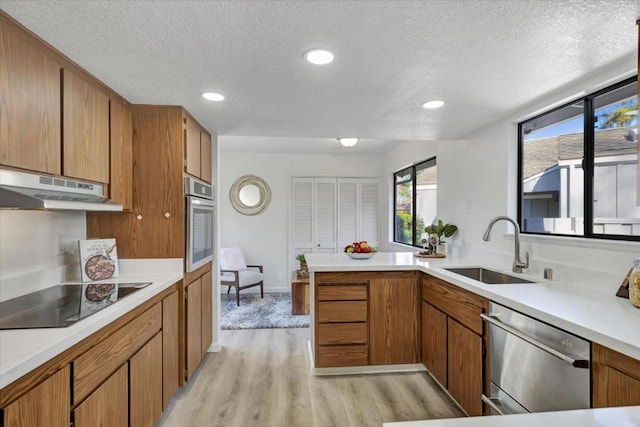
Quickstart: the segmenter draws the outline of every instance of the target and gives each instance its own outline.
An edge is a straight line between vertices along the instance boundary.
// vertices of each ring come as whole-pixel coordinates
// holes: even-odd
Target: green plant
[[[306,262],[305,258],[305,254],[299,254],[296,256],[296,260],[301,263]]]
[[[457,232],[458,228],[456,225],[447,223],[448,224],[443,224],[442,220],[438,220],[436,224],[432,224],[426,227],[425,228],[425,232],[429,234],[437,234],[439,243],[445,243],[444,238],[448,238],[452,236]]]

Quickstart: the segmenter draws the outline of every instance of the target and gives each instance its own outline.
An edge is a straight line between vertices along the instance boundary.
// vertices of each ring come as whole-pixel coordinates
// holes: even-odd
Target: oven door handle
[[[492,313],[486,314],[483,313],[480,315],[483,320],[512,334],[534,346],[563,361],[565,363],[576,368],[589,368],[589,360],[583,359],[576,359],[542,343],[534,339],[521,331],[506,324],[498,320],[498,316]]]

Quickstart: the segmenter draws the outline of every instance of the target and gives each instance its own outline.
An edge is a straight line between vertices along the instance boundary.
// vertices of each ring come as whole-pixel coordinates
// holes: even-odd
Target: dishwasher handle
[[[481,398],[484,403],[486,403],[489,407],[495,411],[500,415],[505,415],[504,411],[495,404],[492,400],[496,400],[499,401],[499,399],[497,398],[492,398],[488,397],[483,394],[482,394]]]
[[[589,369],[589,360],[583,359],[576,359],[538,341],[519,330],[508,325],[498,320],[498,316],[492,313],[486,314],[483,313],[480,315],[483,320],[512,334],[534,346],[561,360],[565,363],[576,368],[582,368]]]

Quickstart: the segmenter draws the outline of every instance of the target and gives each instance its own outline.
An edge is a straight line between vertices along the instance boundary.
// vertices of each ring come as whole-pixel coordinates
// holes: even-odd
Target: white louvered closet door
[[[339,252],[346,246],[356,241],[359,241],[358,224],[358,179],[340,178],[338,180],[338,231],[337,236]]]
[[[372,246],[379,249],[379,212],[380,208],[379,201],[379,197],[380,185],[378,180],[370,179],[363,179],[359,180],[358,209],[359,207],[358,217],[359,221],[358,228],[358,232],[359,240],[363,240],[368,242]]]
[[[314,216],[315,178],[293,178],[292,186],[293,200],[292,230],[293,238],[293,257],[292,261],[294,266],[298,263],[295,260],[296,255],[304,253],[310,253],[314,252],[315,243],[314,230]]]
[[[316,178],[315,193],[315,252],[322,253],[336,253],[337,215],[337,207],[336,194],[337,180],[334,178]]]

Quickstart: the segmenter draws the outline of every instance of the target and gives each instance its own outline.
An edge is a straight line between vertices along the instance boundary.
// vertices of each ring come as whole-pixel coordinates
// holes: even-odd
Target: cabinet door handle
[[[168,212],[167,212],[163,215],[167,218],[170,218],[171,214]]]
[[[137,220],[142,220],[143,218],[143,216],[139,214],[139,215],[136,216]]]

